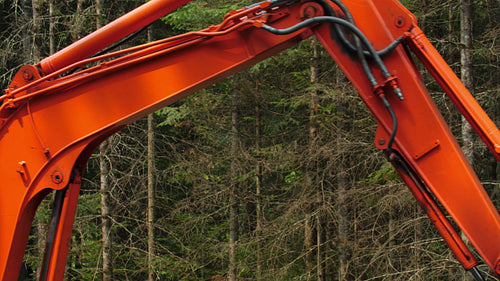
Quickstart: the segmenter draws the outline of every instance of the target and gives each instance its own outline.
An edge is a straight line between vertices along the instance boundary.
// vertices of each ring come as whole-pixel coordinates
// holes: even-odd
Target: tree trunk
[[[155,154],[154,137],[155,139],[154,130],[154,118],[153,114],[150,114],[147,119],[148,127],[147,136],[148,134],[147,157],[147,181],[148,207],[148,219],[147,223],[148,237],[148,281],[153,281],[155,278],[154,269],[155,243],[154,227],[155,199],[155,181],[154,177],[155,173]]]
[[[257,261],[257,279],[258,281],[262,280],[262,232],[263,224],[262,201],[262,195],[261,188],[262,178],[261,155],[260,143],[261,139],[261,124],[260,107],[258,99],[256,99],[255,114],[256,114],[255,129],[255,141],[257,161],[256,164],[256,174],[255,178],[256,190],[256,228],[257,250],[256,257]]]
[[[50,0],[48,1],[49,7],[49,49],[50,55],[54,53],[55,53],[56,49],[55,42],[55,7],[54,0]]]
[[[20,7],[21,13],[16,13],[16,17],[17,25],[21,26],[22,39],[22,45],[23,63],[27,64],[28,63],[34,63],[32,56],[32,37],[30,28],[28,23],[32,20],[31,17],[32,12],[31,11],[33,5],[31,1],[27,0],[20,0]]]
[[[461,81],[474,96],[473,67],[473,50],[472,15],[472,10],[473,0],[462,0],[460,3],[461,43],[462,47],[461,52]],[[470,124],[469,124],[462,115],[462,137],[463,141],[462,145],[462,149],[467,159],[472,166],[474,165],[474,132]],[[471,274],[464,272],[463,280],[474,280]],[[461,235],[463,240],[468,244],[470,243],[463,233]]]
[[[349,232],[348,204],[347,195],[347,185],[346,174],[343,168],[343,164],[341,160],[338,166],[339,168],[337,174],[337,190],[338,194],[337,198],[338,214],[338,247],[339,259],[338,280],[343,281],[348,280],[348,248],[347,244]]]
[[[315,155],[317,147],[316,141],[317,129],[318,126],[316,117],[318,109],[318,92],[314,87],[318,84],[319,64],[319,47],[317,39],[313,39],[311,44],[313,53],[312,59],[310,65],[310,81],[313,88],[311,92],[311,104],[309,120],[310,124],[309,133],[309,145],[310,155]],[[325,281],[324,252],[323,248],[324,238],[322,215],[323,195],[323,190],[321,190],[321,184],[313,184],[313,187],[317,189],[316,194],[316,202],[318,210],[316,218],[316,261],[317,281]],[[316,156],[310,161],[313,163],[311,173],[312,178],[316,178],[317,160]]]
[[[40,15],[41,1],[39,0],[32,0],[32,24],[33,22],[32,31],[32,56],[33,62],[38,62],[40,59],[41,54],[40,51],[40,33],[41,19]]]
[[[237,179],[238,170],[237,161],[238,145],[239,141],[238,122],[238,92],[233,92],[232,109],[232,132],[231,159],[231,176],[230,202],[230,219],[229,260],[229,270],[228,275],[230,281],[236,281],[238,275],[237,270],[236,259],[237,245],[239,233],[238,208],[237,187],[238,186]]]
[[[148,219],[147,223],[148,237],[148,281],[152,281],[155,280],[154,262],[155,252],[155,229],[154,225],[155,217],[155,176],[156,171],[155,164],[155,131],[154,114],[150,114],[147,118],[147,157],[147,181],[148,211]],[[147,30],[147,36],[148,42],[153,41],[153,36],[152,27],[150,26]]]
[[[314,253],[313,249],[314,245],[314,221],[312,216],[313,208],[313,204],[310,200],[310,198],[307,198],[308,202],[305,202],[304,211],[305,215],[304,232],[304,244],[305,258],[306,268],[305,268],[307,279],[305,280],[310,280],[312,273],[314,269]],[[311,180],[308,175],[306,175],[305,188],[310,188],[311,184]]]
[[[110,169],[109,162],[107,158],[107,148],[109,145],[109,139],[100,145],[100,156],[99,160],[100,164],[100,182],[101,204],[102,236],[102,261],[103,281],[112,281],[112,262],[111,249],[112,245],[111,238],[111,229],[110,206],[110,192],[109,179]]]
[[[339,157],[336,174],[337,194],[336,202],[338,223],[337,236],[337,249],[339,257],[338,258],[338,280],[341,281],[349,280],[349,245],[348,245],[350,229],[350,219],[348,193],[349,192],[347,174],[345,170],[344,157]],[[336,138],[336,145],[338,153],[342,154],[345,148],[343,148],[344,144],[342,133],[342,129],[344,126],[343,118],[339,118],[337,124],[338,132]],[[345,108],[341,98],[337,99],[337,110],[336,115],[342,117],[345,113]]]
[[[462,47],[461,52],[461,81],[474,96],[473,73],[473,56],[472,21],[472,0],[462,0],[460,5],[461,9],[461,43]],[[462,149],[468,161],[474,166],[474,157],[473,153],[474,149],[474,131],[468,122],[462,116],[462,139],[463,137]]]
[[[324,257],[324,240],[323,221],[323,217],[321,207],[323,204],[323,195],[320,189],[317,193],[317,202],[320,209],[318,212],[316,219],[316,237],[317,259],[317,281],[325,281],[325,267],[324,262],[325,264]]]
[[[419,19],[419,25],[422,30],[424,33],[425,35],[426,29],[426,22],[427,24],[426,18],[428,10],[427,8],[428,6],[428,0],[422,0],[421,3],[422,11],[423,11],[422,15]]]
[[[100,144],[100,156],[99,160],[100,164],[100,181],[101,203],[102,233],[102,261],[103,281],[109,281],[113,280],[112,253],[111,223],[110,202],[110,187],[109,182],[110,170],[109,161],[107,158],[108,147],[110,147],[110,141],[109,139]],[[102,0],[96,0],[95,4],[96,14],[96,28],[102,28]]]
[[[102,4],[102,0],[95,0],[96,18],[96,25],[97,29],[101,28],[103,25],[103,15],[104,17],[102,10],[103,8]]]
[[[318,247],[318,237],[321,233],[314,235],[315,230],[321,229],[317,227],[318,219],[313,217],[313,213],[316,205],[314,201],[317,201],[319,191],[316,191],[316,198],[311,198],[307,197],[304,208],[305,215],[304,236],[305,259],[306,265],[306,273],[309,280],[312,275],[314,270],[315,257],[314,259],[314,248],[316,248],[316,262],[320,262],[320,258],[321,254]],[[315,179],[316,159],[315,160],[317,122],[316,117],[318,105],[318,101],[317,91],[313,89],[310,93],[309,126],[309,137],[308,156],[305,177],[304,190],[310,190],[316,187],[314,179]],[[317,42],[314,38],[311,42],[311,46],[313,51],[313,55],[309,65],[310,71],[310,81],[313,86],[317,83],[318,67],[318,46]],[[316,269],[318,277],[322,274],[322,267],[318,264]],[[309,196],[309,192],[306,192],[306,196]]]
[[[420,240],[423,239],[422,235],[423,231],[423,227],[420,218],[422,215],[421,208],[417,205],[415,205],[414,208],[414,242],[415,246],[413,250],[413,256],[412,260],[414,264],[414,268],[417,270],[415,275],[415,279],[418,280],[422,280],[423,276],[421,269],[423,266],[421,263],[422,255],[423,257],[422,252],[420,249]]]
[[[450,61],[453,55],[453,49],[456,47],[452,44],[453,38],[453,30],[454,30],[453,26],[453,22],[454,18],[453,17],[454,13],[455,1],[453,0],[448,0],[448,43],[449,47],[448,49],[448,53],[449,57],[444,58]]]
[[[83,0],[77,0],[76,10],[73,16],[73,22],[71,30],[71,37],[73,41],[77,41],[80,37],[81,29],[83,22],[82,17],[83,19],[82,10],[82,4]]]
[[[389,208],[389,212],[388,233],[388,247],[386,248],[388,252],[387,257],[386,272],[393,272],[396,268],[394,263],[394,259],[393,250],[396,247],[395,242],[395,234],[397,231],[397,213],[395,207],[396,206],[391,205],[387,208]]]

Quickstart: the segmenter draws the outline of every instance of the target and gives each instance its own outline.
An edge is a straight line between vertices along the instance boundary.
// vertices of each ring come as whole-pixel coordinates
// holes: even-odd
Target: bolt
[[[316,10],[314,7],[310,6],[309,6],[304,9],[304,18],[311,18],[315,16],[317,11]]]
[[[63,177],[62,173],[58,172],[54,172],[51,176],[53,182],[57,184],[59,184],[63,182]]]
[[[395,20],[395,26],[399,28],[401,28],[405,26],[405,19],[402,17],[397,17]]]
[[[301,8],[300,14],[300,18],[303,20],[315,17],[324,15],[323,7],[319,4],[314,2],[306,2]]]
[[[32,70],[26,69],[23,72],[23,77],[25,81],[29,81],[33,80],[34,76],[32,72],[30,71]]]
[[[383,139],[379,139],[379,141],[378,141],[380,145],[384,145],[386,142],[387,141]]]

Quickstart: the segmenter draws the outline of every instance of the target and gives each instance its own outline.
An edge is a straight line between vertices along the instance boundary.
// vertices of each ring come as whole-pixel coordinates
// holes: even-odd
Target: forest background
[[[465,280],[470,278],[463,270],[381,153],[373,145],[376,123],[342,73],[316,41],[311,39],[229,78],[129,126],[105,142],[90,160],[82,187],[64,280]],[[500,120],[500,0],[402,0],[403,4],[417,16],[422,29],[498,125]],[[0,80],[5,90],[20,65],[35,63],[144,2],[136,0],[104,1],[100,0],[0,0]],[[460,116],[437,85],[424,70],[427,86],[496,206],[500,210],[500,165],[475,136],[471,135]],[[219,23],[226,12],[247,5],[253,1],[218,0],[206,1],[196,0],[158,22],[121,47],[130,46]],[[37,280],[50,213],[50,196],[43,203],[33,225],[20,280]],[[487,266],[480,264],[479,269],[491,279]]]

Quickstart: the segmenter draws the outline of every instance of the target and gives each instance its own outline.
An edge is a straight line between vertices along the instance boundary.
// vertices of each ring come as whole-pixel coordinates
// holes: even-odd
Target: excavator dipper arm
[[[247,67],[294,45],[307,37],[315,35],[353,84],[379,124],[374,144],[383,150],[465,269],[471,270],[478,280],[483,279],[475,268],[477,262],[453,228],[436,201],[440,202],[491,269],[500,277],[500,217],[426,90],[409,53],[410,48],[421,59],[498,158],[500,139],[498,130],[444,62],[418,28],[414,16],[395,0],[353,0],[343,3],[338,0],[301,1],[297,0],[274,0],[262,2],[229,13],[220,25],[96,57],[91,55],[189,1],[151,0],[137,10],[33,66],[29,65],[22,67],[0,100],[0,280],[16,280],[19,272],[33,217],[40,202],[50,191],[57,190],[41,280],[62,280],[81,179],[85,165],[91,154],[102,141],[128,124]]]

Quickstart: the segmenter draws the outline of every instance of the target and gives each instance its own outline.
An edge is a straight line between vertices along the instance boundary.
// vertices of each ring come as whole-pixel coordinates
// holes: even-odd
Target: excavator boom
[[[384,152],[465,269],[470,270],[478,280],[483,280],[476,268],[477,262],[446,216],[446,211],[494,273],[500,278],[500,217],[427,91],[410,54],[410,48],[429,70],[499,160],[500,146],[500,132],[421,32],[414,16],[396,0],[357,0],[342,2],[338,0],[274,0],[261,2],[229,13],[219,25],[119,51],[93,56],[97,52],[189,1],[151,0],[134,11],[38,63],[21,67],[0,102],[0,280],[17,280],[34,214],[42,199],[50,192],[56,191],[54,208],[40,280],[62,280],[82,175],[90,155],[102,141],[128,124],[224,78],[292,46],[311,36],[316,36],[356,89],[378,123],[375,145]]]

